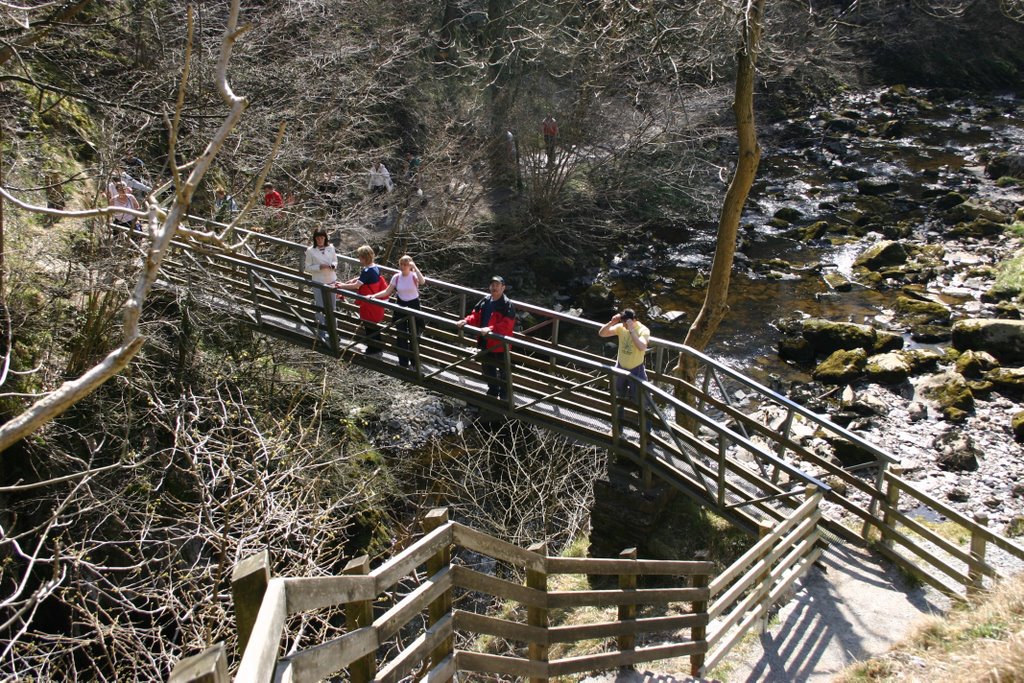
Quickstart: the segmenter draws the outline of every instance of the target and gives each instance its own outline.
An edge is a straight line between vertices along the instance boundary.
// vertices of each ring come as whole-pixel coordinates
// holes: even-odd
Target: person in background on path
[[[636,383],[632,378],[642,382],[647,380],[644,362],[650,336],[650,330],[637,320],[635,310],[627,308],[616,314],[599,329],[599,337],[618,337],[617,367],[629,372],[632,377],[615,375],[615,384],[616,394],[619,401],[619,419],[624,416],[624,401],[636,402]]]
[[[226,190],[220,186],[215,189],[214,212],[213,219],[220,222],[229,223],[233,220],[235,215],[238,211],[237,204],[232,195],[227,194]]]
[[[542,123],[542,131],[544,139],[547,161],[549,166],[553,161],[558,133],[558,125],[556,120],[549,113]]]
[[[151,192],[152,188],[141,181],[137,180],[127,173],[124,169],[118,168],[112,174],[111,179],[108,183],[107,190],[108,201],[117,194],[116,185],[119,182],[124,184],[129,194],[138,193],[138,195],[144,198]]]
[[[489,286],[490,295],[478,302],[467,317],[457,322],[459,329],[467,324],[481,329],[476,343],[481,350],[479,355],[482,365],[482,373],[488,385],[488,395],[504,399],[507,395],[507,377],[505,371],[504,356],[507,347],[505,342],[488,335],[492,333],[508,337],[513,335],[515,322],[515,309],[513,304],[504,294],[506,287],[504,279],[496,275],[491,278]]]
[[[265,182],[263,185],[264,197],[263,202],[266,207],[277,209],[283,208],[284,202],[281,194],[275,188],[271,182]]]
[[[419,288],[425,283],[425,279],[410,255],[402,255],[399,260],[400,273],[394,274],[387,289],[373,296],[378,299],[387,299],[393,294],[397,294],[397,303],[402,307],[420,310]],[[397,340],[399,363],[401,367],[409,367],[411,359],[409,351],[411,347],[411,319],[415,317],[408,313],[396,311],[392,314],[398,336]],[[416,318],[415,323],[417,339],[421,336],[426,323],[424,318]]]
[[[368,177],[368,188],[372,195],[377,196],[392,192],[394,188],[390,173],[386,167],[381,161],[377,161],[371,167]]]
[[[312,234],[312,245],[305,251],[305,260],[304,271],[312,276],[312,281],[326,285],[332,285],[336,282],[337,254],[334,246],[328,242],[328,234],[324,227],[317,227]],[[318,323],[322,325],[326,322],[325,312],[328,306],[333,312],[336,300],[334,293],[314,286],[314,297],[317,308],[316,318]]]
[[[114,194],[108,201],[109,206],[136,210],[140,210],[140,205],[134,196],[129,192],[125,183],[117,180],[114,184]],[[130,213],[124,212],[114,212],[110,218],[113,224],[133,229],[137,226],[138,220],[136,216]]]
[[[344,283],[336,284],[336,288],[355,292],[363,296],[372,297],[385,289],[387,285],[375,261],[374,250],[366,244],[358,248],[356,253],[362,267],[359,275]],[[383,351],[381,337],[380,324],[387,310],[381,305],[361,300],[358,303],[362,332],[361,336],[365,343],[367,355],[377,355]]]
[[[417,195],[422,195],[422,191],[419,186],[418,181],[418,174],[421,163],[421,159],[411,151],[406,153],[405,163],[406,165],[405,180],[411,190],[415,191]]]

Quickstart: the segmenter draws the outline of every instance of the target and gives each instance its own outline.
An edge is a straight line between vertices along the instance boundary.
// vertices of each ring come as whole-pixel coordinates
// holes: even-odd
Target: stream
[[[762,160],[741,221],[740,240],[729,291],[729,310],[707,352],[764,383],[807,379],[806,370],[784,362],[776,353],[778,319],[796,315],[887,326],[887,313],[898,290],[880,291],[859,284],[852,267],[857,256],[870,244],[883,237],[917,243],[945,243],[938,229],[942,219],[929,202],[952,191],[999,206],[1010,213],[1024,202],[1024,186],[999,187],[985,175],[984,158],[994,153],[1024,150],[1024,100],[1010,96],[958,96],[962,93],[894,88],[847,93],[805,118],[782,121],[760,129]],[[634,306],[656,335],[681,341],[704,298],[703,278],[709,273],[715,245],[713,230],[695,228],[672,235],[653,235],[644,243],[620,247],[596,278],[621,306]],[[928,292],[953,306],[953,319],[964,316],[964,307],[978,300],[980,284],[966,276],[922,281]],[[968,243],[963,249],[947,244],[946,261],[989,263],[993,257],[975,252]],[[828,232],[814,240],[794,234],[820,221],[828,223]],[[825,280],[830,273],[851,281],[848,291],[837,292]]]

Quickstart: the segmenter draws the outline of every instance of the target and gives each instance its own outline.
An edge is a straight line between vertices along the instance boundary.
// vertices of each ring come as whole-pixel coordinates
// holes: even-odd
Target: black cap
[[[505,285],[505,281],[503,277],[496,275],[491,278],[490,282],[496,282],[504,286]]]
[[[622,311],[620,315],[620,320],[630,320],[636,318],[635,311],[632,309],[627,308]]]

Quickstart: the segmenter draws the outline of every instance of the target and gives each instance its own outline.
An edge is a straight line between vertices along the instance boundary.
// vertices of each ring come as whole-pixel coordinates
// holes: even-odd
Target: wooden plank
[[[968,567],[968,574],[972,570],[980,572],[994,578],[998,578],[998,571],[984,561],[980,561],[971,556],[969,552],[957,547],[950,541],[924,525],[919,521],[884,503],[881,509],[889,514],[899,523],[909,528],[909,530],[921,536],[928,542],[936,546],[957,560],[965,563]]]
[[[672,631],[709,624],[707,613],[670,616],[651,617],[625,621],[620,620],[581,625],[550,627],[548,634],[549,643],[572,642],[583,640],[616,637],[622,635],[637,635],[645,633]]]
[[[956,581],[960,585],[966,587],[969,583],[969,577],[964,573],[960,572],[939,559],[897,530],[890,529],[887,533],[887,537],[896,542],[923,560],[930,566],[940,571]],[[911,564],[909,559],[892,550],[892,553],[900,557],[904,564]],[[922,579],[928,573],[922,571],[920,575]]]
[[[522,678],[535,677],[547,677],[548,666],[541,662],[534,662],[521,658],[465,651],[460,650],[456,652],[457,669],[461,672],[470,672],[500,674],[515,676]]]
[[[245,652],[241,660],[236,676],[237,680],[264,683],[270,681],[275,670],[286,618],[286,593],[283,579],[273,578],[269,583]]]
[[[797,510],[788,517],[769,535],[761,539],[727,568],[712,580],[709,587],[712,597],[716,596],[738,576],[746,571],[749,566],[755,562],[795,526],[802,527],[806,531],[807,522],[818,509],[821,499],[821,494],[816,494],[801,505]]]
[[[542,555],[523,549],[515,545],[492,537],[453,521],[454,535],[454,543],[469,550],[480,553],[501,561],[509,562],[519,567],[526,569],[541,571],[545,569],[546,558]]]
[[[453,628],[452,614],[447,614],[415,639],[394,658],[384,666],[373,680],[377,683],[396,683],[406,676],[416,666],[429,658],[431,651],[446,639],[453,635]]]
[[[950,520],[959,524],[972,533],[977,533],[1007,553],[1019,559],[1024,559],[1024,547],[994,532],[990,529],[981,525],[953,508],[936,499],[930,497],[914,487],[910,482],[890,472],[885,472],[885,478],[897,482],[903,492],[920,502],[932,508]]]
[[[456,658],[453,653],[447,657],[428,671],[425,675],[418,680],[418,683],[447,683],[452,680],[458,671]]]
[[[373,627],[377,630],[379,639],[383,642],[389,639],[415,616],[426,610],[430,603],[441,596],[454,585],[451,567],[445,567],[420,585],[389,610],[373,621]]]
[[[714,563],[701,561],[645,560],[626,560],[615,558],[584,558],[548,557],[547,564],[549,574],[568,574],[613,575],[624,573],[631,573],[639,575],[690,576],[697,574],[711,574],[714,570]]]
[[[661,605],[674,602],[687,602],[707,600],[709,595],[708,588],[681,588],[659,589],[637,589],[626,593],[616,590],[556,591],[548,591],[548,606],[552,608],[590,606],[607,606],[629,604],[654,604]]]
[[[491,635],[522,643],[531,643],[549,644],[549,629],[534,626],[496,617],[459,610],[454,610],[454,629],[471,632],[475,635]]]
[[[453,536],[451,523],[444,525],[425,535],[415,543],[375,570],[370,574],[376,579],[376,592],[379,594],[391,589],[394,584],[411,573],[415,569],[426,562],[429,558],[445,546],[453,544]]]
[[[526,606],[547,607],[546,593],[529,588],[522,585],[480,573],[465,567],[456,565],[452,567],[455,586],[472,591],[482,592],[504,600],[514,600]]]
[[[378,594],[373,576],[333,576],[329,577],[299,578],[284,578],[287,600],[287,610],[289,615],[343,604],[349,602],[375,599]]]
[[[296,652],[281,661],[289,663],[296,680],[322,680],[347,667],[362,657],[375,652],[380,645],[375,629],[367,626],[307,649]],[[240,677],[236,680],[245,680]]]
[[[676,643],[645,647],[630,651],[594,654],[556,660],[548,663],[548,677],[565,676],[571,674],[592,671],[604,671],[626,666],[631,666],[641,663],[690,655],[706,652],[707,646],[703,641],[686,641]]]

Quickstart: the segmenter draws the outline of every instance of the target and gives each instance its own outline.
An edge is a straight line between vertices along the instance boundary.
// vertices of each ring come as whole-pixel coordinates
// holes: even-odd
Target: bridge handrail
[[[851,442],[884,463],[898,463],[900,459],[842,426],[832,422],[785,396],[780,394],[696,349],[674,341],[651,335],[651,346],[666,348],[695,358],[703,365],[714,368],[716,372],[724,374],[732,380],[785,409],[799,415],[806,420]],[[512,299],[518,309],[552,320],[556,320],[595,331],[601,328],[601,323],[567,313]],[[298,254],[304,254],[306,247],[294,242],[255,231],[235,227],[236,232],[294,250]],[[426,283],[442,289],[479,298],[489,296],[486,292],[426,276]],[[361,264],[356,258],[338,254],[339,261],[358,268]],[[397,273],[397,269],[386,266],[379,267],[387,273]],[[464,316],[468,311],[461,311]]]

